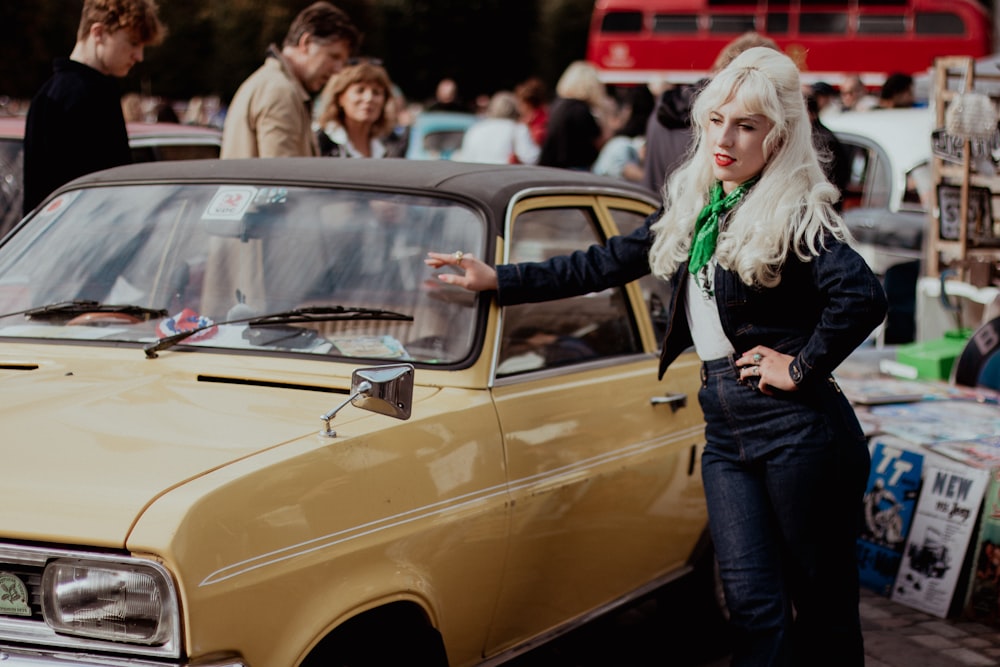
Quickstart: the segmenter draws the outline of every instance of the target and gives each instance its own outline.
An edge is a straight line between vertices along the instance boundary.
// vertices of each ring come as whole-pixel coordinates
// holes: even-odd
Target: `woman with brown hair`
[[[386,147],[381,139],[391,131],[391,121],[387,111],[388,100],[392,90],[392,85],[386,70],[375,62],[366,61],[350,65],[329,80],[321,95],[322,111],[318,120],[319,127],[317,134],[321,155],[335,157],[352,157],[381,158],[386,156]]]

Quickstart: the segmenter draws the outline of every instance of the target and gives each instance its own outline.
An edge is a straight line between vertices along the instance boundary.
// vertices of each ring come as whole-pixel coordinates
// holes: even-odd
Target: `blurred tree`
[[[0,95],[22,98],[29,98],[52,73],[52,58],[57,55],[68,56],[72,50],[75,43],[82,3],[67,3],[63,0],[4,0],[0,5]]]
[[[393,79],[412,100],[423,101],[432,97],[437,81],[446,76],[456,79],[466,101],[502,88],[511,88],[529,75],[539,75],[553,84],[568,63],[584,56],[587,31],[593,0],[331,0],[349,14],[364,34],[361,54],[381,58]],[[161,15],[170,32],[163,44],[147,49],[146,58],[123,82],[123,88],[182,101],[194,95],[217,94],[227,101],[242,81],[262,63],[268,43],[280,43],[294,16],[313,0],[159,0]],[[50,74],[52,57],[68,55],[73,46],[83,0],[1,0],[0,5],[0,94],[29,99]]]
[[[456,79],[462,99],[470,103],[477,94],[489,94],[500,88],[509,88],[534,71],[533,37],[538,25],[538,0],[521,0],[517,3],[506,0],[376,0],[378,23],[371,43],[372,53],[383,58],[392,77],[411,100],[424,101],[432,97],[438,80],[447,77]]]
[[[586,55],[587,39],[594,2],[590,0],[551,0],[545,4],[542,16],[542,34],[549,36],[548,40],[543,40],[544,52],[539,54],[539,74],[554,88],[556,82],[568,65],[575,60],[583,59]]]
[[[215,2],[206,3],[201,0],[170,0],[160,5],[160,17],[169,30],[163,44],[146,48],[144,62],[135,66],[124,82],[125,89],[171,98],[182,98],[194,95],[212,91],[215,70],[216,46],[216,23],[213,19],[212,9]]]

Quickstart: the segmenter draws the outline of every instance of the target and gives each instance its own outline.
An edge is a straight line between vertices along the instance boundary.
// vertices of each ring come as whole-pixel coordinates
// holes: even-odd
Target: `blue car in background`
[[[453,155],[461,146],[465,132],[477,120],[477,116],[471,113],[444,111],[424,111],[417,115],[409,131],[408,145],[405,155],[406,159],[429,160],[451,160]]]

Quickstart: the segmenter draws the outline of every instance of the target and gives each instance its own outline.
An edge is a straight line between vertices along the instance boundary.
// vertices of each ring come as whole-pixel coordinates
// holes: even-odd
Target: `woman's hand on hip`
[[[735,364],[739,370],[740,380],[746,380],[752,378],[758,378],[758,388],[763,394],[773,395],[772,388],[788,392],[797,390],[797,386],[793,381],[789,372],[790,363],[795,359],[791,356],[763,346],[756,346],[737,357]]]

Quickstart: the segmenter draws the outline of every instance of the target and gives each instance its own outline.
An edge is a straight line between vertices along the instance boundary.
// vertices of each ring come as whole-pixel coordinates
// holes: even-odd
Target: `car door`
[[[603,292],[539,304],[503,307],[493,392],[508,461],[511,508],[511,539],[488,655],[538,635],[683,568],[706,522],[698,459],[704,428],[696,397],[700,366],[692,354],[675,362],[662,382],[657,381],[656,343],[637,283]],[[530,199],[515,209],[507,238],[507,261],[540,260],[600,243],[613,228],[607,209],[592,196]]]

